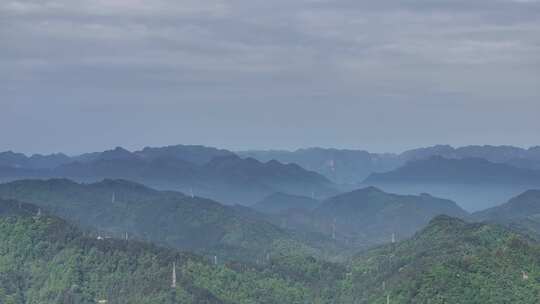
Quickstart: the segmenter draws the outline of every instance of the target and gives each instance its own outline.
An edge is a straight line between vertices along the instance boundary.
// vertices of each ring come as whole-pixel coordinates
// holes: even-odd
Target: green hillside
[[[107,180],[91,184],[81,184],[63,179],[25,180],[0,185],[0,197],[14,199],[34,204],[53,214],[69,220],[86,228],[99,231],[103,236],[125,238],[126,232],[129,238],[149,241],[162,245],[184,250],[188,250],[210,255],[218,255],[220,259],[251,261],[261,260],[268,254],[291,252],[320,256],[327,256],[339,249],[335,243],[323,237],[305,242],[287,231],[274,225],[263,219],[251,216],[232,207],[222,205],[216,202],[198,197],[186,196],[177,192],[163,192],[154,190],[135,183],[119,180]]]
[[[495,207],[478,212],[473,213],[468,219],[472,221],[476,221],[491,222],[503,225],[512,229],[520,232],[538,240],[540,240],[540,190],[528,190],[512,198],[507,202]]]
[[[445,216],[439,216],[430,222],[428,226],[410,239],[363,252],[346,264],[324,262],[305,255],[287,251],[270,255],[256,263],[224,262],[189,254],[136,241],[98,238],[94,232],[84,232],[60,219],[40,212],[38,207],[11,200],[0,200],[0,304],[39,303],[106,303],[159,303],[262,303],[291,304],[316,303],[320,304],[385,303],[389,299],[391,303],[531,303],[537,303],[540,296],[540,247],[504,227],[485,224],[469,224],[461,220]],[[177,288],[171,288],[173,263],[176,265]]]
[[[357,303],[386,303],[388,295],[392,303],[536,303],[540,297],[540,248],[521,237],[499,226],[483,224],[468,224],[461,220],[444,216],[439,216],[429,223],[428,227],[409,240],[371,250],[354,258],[350,282],[350,297]]]
[[[345,243],[354,248],[363,249],[390,242],[393,235],[396,240],[406,239],[427,225],[432,218],[441,214],[457,217],[465,217],[469,215],[454,202],[446,199],[437,198],[427,194],[415,195],[401,195],[388,193],[374,187],[367,187],[335,196],[327,199],[320,203],[318,207],[310,211],[293,210],[286,213],[281,213],[275,222],[283,222],[283,226],[289,227],[302,231],[318,232],[329,237],[333,237],[338,241]]]
[[[334,264],[318,262],[312,258],[276,256],[269,257],[264,266],[251,264],[224,264],[218,261],[218,265],[198,256],[162,248],[135,241],[108,239],[99,240],[93,235],[85,234],[58,218],[45,215],[29,216],[20,211],[18,202],[0,201],[0,233],[0,303],[6,304],[23,303],[106,303],[179,303],[185,304],[194,303],[330,303],[317,300],[331,297],[332,282],[338,282],[344,269]],[[177,288],[171,288],[173,263],[176,265]]]

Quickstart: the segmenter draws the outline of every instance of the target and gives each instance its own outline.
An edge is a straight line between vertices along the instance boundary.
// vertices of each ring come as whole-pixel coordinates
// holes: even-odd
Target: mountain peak
[[[100,154],[97,159],[100,160],[118,160],[133,159],[137,158],[134,154],[127,150],[121,147],[117,147],[111,150],[107,150],[101,153]]]

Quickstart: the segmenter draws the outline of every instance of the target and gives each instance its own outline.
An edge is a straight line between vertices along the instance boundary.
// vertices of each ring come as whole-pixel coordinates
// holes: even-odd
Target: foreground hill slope
[[[181,249],[216,255],[223,259],[252,260],[262,259],[268,253],[288,250],[308,254],[319,255],[326,250],[325,246],[332,247],[331,242],[319,239],[322,243],[314,247],[305,243],[284,230],[266,221],[236,209],[204,198],[187,196],[177,192],[167,192],[159,191],[131,182],[120,180],[105,180],[101,182],[89,184],[81,184],[65,179],[53,179],[49,180],[23,180],[0,185],[0,197],[28,202],[40,207],[46,211],[78,223],[82,226],[98,230],[105,236],[125,238],[126,232],[130,238],[148,240],[159,244]]]
[[[318,261],[301,255],[273,255],[260,264],[222,263],[216,265],[201,257],[134,241],[110,239],[97,239],[95,234],[88,232],[84,233],[61,219],[44,214],[31,216],[39,207],[12,201],[0,200],[0,303],[18,304],[27,303],[94,303],[105,300],[109,303],[180,303],[184,304],[227,303],[300,304],[304,303],[337,304],[362,303],[456,303],[468,304],[479,303],[506,303],[529,304],[536,303],[540,294],[540,247],[500,225],[470,224],[455,218],[439,216],[432,220],[427,227],[407,240],[369,250],[355,257],[347,267]],[[176,288],[171,288],[173,263],[176,264]]]
[[[11,304],[36,303],[44,304],[63,303],[87,304],[92,303],[148,304],[153,303],[203,304],[262,303],[304,303],[309,302],[328,303],[325,299],[331,297],[314,286],[332,286],[332,281],[338,281],[343,273],[342,268],[336,265],[318,262],[314,260],[298,259],[289,261],[288,257],[273,257],[266,262],[264,272],[259,266],[239,264],[214,264],[199,256],[174,251],[139,242],[111,239],[98,240],[95,236],[86,236],[81,231],[58,218],[44,215],[31,217],[18,212],[18,203],[0,201],[0,303]],[[174,263],[176,274],[176,287],[171,289]],[[292,262],[295,267],[287,267]]]
[[[510,231],[498,226],[483,224],[468,224],[461,220],[444,216],[438,216],[427,227],[409,240],[368,251],[354,259],[351,277],[352,297],[356,303],[386,303],[387,295],[393,303],[537,303],[540,295],[540,248],[536,245]]]

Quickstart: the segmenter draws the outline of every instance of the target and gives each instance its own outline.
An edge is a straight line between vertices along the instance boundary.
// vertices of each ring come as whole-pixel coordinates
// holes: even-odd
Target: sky
[[[540,115],[540,2],[535,0],[405,0],[401,1],[317,0],[0,0],[0,149],[31,153],[64,152],[74,154],[120,146],[130,149],[175,144],[201,144],[232,149],[291,149],[314,146],[364,149],[376,152],[397,152],[414,147],[441,144],[463,145],[472,144],[515,145],[525,147],[539,145]]]

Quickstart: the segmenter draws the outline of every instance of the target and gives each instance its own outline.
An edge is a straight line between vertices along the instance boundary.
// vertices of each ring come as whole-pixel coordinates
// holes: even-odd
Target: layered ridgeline
[[[197,164],[204,164],[217,157],[230,156],[235,154],[230,151],[197,145],[176,145],[161,147],[147,147],[141,150],[132,153],[124,149],[116,149],[108,151],[87,153],[75,156],[68,156],[62,153],[52,154],[47,155],[35,154],[31,156],[26,156],[25,154],[12,152],[13,151],[0,152],[0,167],[5,167],[29,169],[36,169],[55,168],[62,165],[74,162],[88,162],[98,160],[131,158],[133,156],[139,157],[145,159],[171,158]]]
[[[99,239],[94,235],[84,233],[59,218],[44,215],[30,216],[38,207],[13,201],[0,200],[0,303],[7,304],[39,303],[43,304],[62,303],[84,304],[97,303],[139,304],[162,303],[194,304],[209,303],[327,303],[335,295],[336,285],[343,278],[344,267],[301,257],[272,256],[263,265],[227,264],[211,261],[192,254],[178,252],[135,241],[111,239]]]
[[[321,202],[311,197],[292,195],[284,193],[273,193],[262,200],[250,206],[250,208],[254,209],[261,212],[273,214],[278,214],[283,212],[287,212],[297,210],[312,210],[316,208]]]
[[[301,149],[294,151],[248,151],[238,152],[240,156],[256,158],[261,161],[268,161],[274,159],[286,163],[296,163],[307,169],[315,171],[338,183],[356,184],[362,181],[372,173],[387,172],[398,168],[410,161],[427,159],[435,156],[439,156],[450,159],[480,158],[495,163],[500,163],[510,165],[514,167],[540,170],[540,147],[533,147],[526,149],[509,146],[482,146],[474,145],[455,148],[447,145],[439,145],[430,147],[409,150],[399,154],[387,153],[372,153],[361,150],[350,150],[317,148]]]
[[[504,225],[520,231],[540,240],[540,190],[529,190],[511,199],[507,202],[501,205],[481,211],[473,213],[469,219],[472,221],[492,222]]]
[[[479,158],[495,163],[507,164],[514,167],[540,170],[540,147],[533,147],[526,149],[509,146],[481,146],[475,145],[455,148],[447,145],[441,145],[410,150],[399,154],[389,153],[373,153],[362,150],[311,148],[292,151],[242,151],[234,153],[230,151],[210,147],[191,145],[177,145],[164,147],[148,147],[138,151],[130,152],[123,149],[91,153],[71,157],[61,153],[48,155],[41,155],[37,154],[30,156],[9,151],[0,153],[0,172],[4,177],[17,174],[23,177],[30,177],[30,175],[47,175],[40,169],[52,169],[75,162],[84,163],[102,160],[135,159],[142,159],[150,162],[158,160],[166,160],[182,161],[190,164],[203,165],[215,158],[230,157],[236,155],[246,158],[253,158],[263,162],[274,160],[289,164],[297,164],[308,170],[314,171],[337,183],[344,184],[356,184],[362,181],[372,173],[387,172],[398,168],[410,161],[427,159],[435,156],[439,156],[449,159]],[[128,176],[115,176],[126,178]]]
[[[346,303],[404,303],[518,303],[528,304],[537,303],[540,298],[540,247],[501,227],[483,224],[468,224],[460,220],[444,216],[438,216],[425,229],[415,235],[412,239],[370,250],[355,258],[352,264],[352,269],[348,276],[348,292],[341,302]]]
[[[92,153],[70,158],[53,167],[52,163],[44,168],[25,164],[21,161],[7,165],[8,161],[0,166],[0,179],[7,180],[30,178],[68,178],[78,181],[93,182],[108,178],[133,180],[159,189],[178,190],[188,193],[193,192],[198,195],[231,204],[244,204],[259,200],[275,192],[284,192],[294,194],[307,195],[316,190],[318,196],[327,196],[335,193],[334,186],[329,180],[322,176],[293,164],[283,164],[276,161],[261,162],[251,158],[243,159],[228,151],[198,146],[174,146],[161,148],[146,148],[140,151],[131,152],[121,148],[103,152]]]
[[[317,232],[333,238],[354,248],[365,248],[377,244],[387,243],[393,239],[403,239],[410,236],[425,226],[433,217],[442,214],[458,217],[466,217],[467,213],[452,201],[431,196],[427,194],[417,195],[400,195],[387,193],[373,187],[369,187],[331,197],[318,204],[316,208],[306,209],[290,209],[273,216],[275,223],[296,231],[311,232]],[[290,199],[284,196],[284,201],[280,204],[274,204],[281,206]]]
[[[321,256],[328,256],[332,251],[337,249],[335,242],[323,237],[304,241],[285,230],[268,222],[262,217],[254,216],[237,208],[223,205],[205,198],[186,196],[177,192],[158,191],[135,183],[121,180],[107,180],[91,184],[81,184],[65,179],[53,179],[49,180],[21,180],[0,185],[0,198],[13,199],[34,204],[48,212],[100,232],[103,237],[109,236],[147,240],[163,245],[185,250],[191,250],[211,255],[217,255],[220,259],[257,261],[277,252],[284,253],[290,252]]]
[[[438,196],[447,197],[456,201],[464,208],[470,211],[476,211],[495,206],[494,203],[505,201],[514,196],[528,189],[540,186],[540,171],[513,167],[507,164],[495,163],[479,158],[457,159],[450,159],[437,156],[431,158],[408,162],[405,166],[392,171],[384,173],[375,173],[365,180],[364,184],[377,186],[389,191],[401,193],[417,193],[425,191]]]
[[[378,154],[360,150],[324,149],[326,148],[309,148],[293,151],[278,151],[274,150],[264,151],[249,151],[237,152],[241,157],[252,157],[261,161],[277,160],[284,163],[294,163],[298,164],[304,168],[320,173],[329,179],[340,184],[355,184],[363,180],[372,172],[384,172],[389,171],[398,167],[403,163],[397,155],[393,154]]]
[[[456,148],[442,145],[411,150],[399,154],[385,153],[371,153],[367,151],[313,148],[290,151],[250,151],[236,152],[201,146],[179,145],[146,149],[132,152],[119,148],[113,150],[70,157],[63,154],[25,156],[19,153],[8,152],[0,153],[0,180],[10,180],[24,178],[38,178],[65,177],[81,181],[96,181],[105,178],[120,178],[138,181],[157,188],[179,190],[185,192],[193,191],[199,195],[227,203],[248,203],[258,201],[275,192],[309,196],[313,193],[319,199],[335,194],[334,187],[328,180],[341,184],[348,184],[342,188],[350,191],[350,185],[357,185],[373,173],[383,173],[397,169],[412,161],[425,160],[438,156],[452,160],[480,159],[497,164],[504,164],[513,168],[540,170],[540,147],[525,149],[508,146],[468,146]],[[449,197],[461,203],[472,211],[483,209],[491,205],[474,205],[480,201],[502,202],[525,190],[514,183],[493,190],[462,186],[446,191],[446,185],[431,184],[429,189],[422,189],[419,184],[395,185],[384,188],[390,191],[408,193],[428,192],[438,196]],[[452,170],[440,173],[452,175]]]

